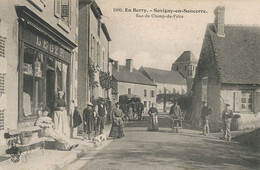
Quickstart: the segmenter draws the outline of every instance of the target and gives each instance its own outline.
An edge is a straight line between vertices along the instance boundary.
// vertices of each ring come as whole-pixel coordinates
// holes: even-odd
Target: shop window
[[[145,88],[144,93],[144,97],[147,97],[147,90]]]
[[[253,92],[249,91],[242,91],[241,106],[242,111],[253,111],[253,100],[252,96]]]
[[[47,106],[52,110],[53,106],[54,100],[57,90],[61,90],[65,92],[65,100],[68,101],[68,94],[67,96],[69,88],[68,75],[69,77],[68,65],[64,63],[58,61],[45,53],[43,53],[29,47],[25,46],[24,49],[23,62],[19,64],[21,64],[23,68],[21,75],[20,91],[19,92],[21,96],[21,104],[19,108],[19,120],[23,120],[27,119],[36,118],[37,116],[38,110],[40,110]]]
[[[43,93],[44,91],[44,86],[43,67],[44,59],[43,54],[34,50],[30,48],[26,47],[24,50],[24,61],[23,82],[23,91],[22,95],[23,101],[23,107],[22,109],[24,118],[25,117],[31,117],[36,116],[36,112],[43,107],[44,97]]]

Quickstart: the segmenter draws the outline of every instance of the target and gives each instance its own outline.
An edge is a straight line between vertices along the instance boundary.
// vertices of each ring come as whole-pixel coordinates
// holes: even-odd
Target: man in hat
[[[207,101],[202,101],[203,105],[201,112],[201,124],[203,128],[202,134],[206,136],[208,134],[209,134],[210,129],[209,131],[208,116],[212,113],[212,109],[207,105]]]
[[[97,132],[98,130],[100,134],[103,134],[104,127],[107,114],[107,110],[104,104],[104,100],[101,100],[100,103],[97,108],[98,108],[97,111],[98,109],[98,113],[97,117],[98,115],[97,122]]]
[[[96,113],[94,109],[93,110],[93,105],[90,101],[89,103],[88,101],[87,106],[83,111],[83,123],[84,131],[83,140],[87,139],[86,138],[86,134],[88,135],[88,139],[89,141],[91,137],[90,136],[93,131],[94,131],[96,135]]]
[[[176,133],[178,133],[178,130],[179,126],[182,127],[182,114],[180,106],[178,105],[178,101],[176,100],[174,100],[174,104],[171,106],[169,114],[170,116],[171,122],[171,126],[172,130],[171,128],[172,131],[176,130]]]
[[[222,113],[223,129],[223,137],[221,139],[229,141],[231,141],[231,137],[230,130],[231,120],[233,116],[233,111],[229,108],[230,104],[226,103],[224,111]]]

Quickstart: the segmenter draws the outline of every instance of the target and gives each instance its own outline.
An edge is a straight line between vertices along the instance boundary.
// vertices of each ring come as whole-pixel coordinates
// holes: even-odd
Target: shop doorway
[[[49,115],[48,116],[52,118],[53,116],[54,107],[55,93],[55,71],[51,69],[48,69],[46,73],[46,106],[49,107],[50,111]]]

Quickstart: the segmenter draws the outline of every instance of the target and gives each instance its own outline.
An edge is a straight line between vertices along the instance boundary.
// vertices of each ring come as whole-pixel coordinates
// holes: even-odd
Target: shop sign
[[[27,30],[25,31],[24,32],[24,36],[23,40],[28,43],[36,47],[37,48],[39,48],[44,51],[51,55],[52,55],[68,63],[70,63],[71,53],[70,53],[63,48],[51,42],[39,35],[35,35],[35,34]]]

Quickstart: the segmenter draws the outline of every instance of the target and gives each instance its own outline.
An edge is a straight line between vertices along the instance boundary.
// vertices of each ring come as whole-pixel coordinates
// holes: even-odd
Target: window
[[[154,92],[155,91],[151,90],[151,97],[154,97]]]
[[[103,67],[102,65],[103,71],[108,71],[104,69],[106,69],[105,64],[105,53],[103,49],[102,54],[102,63]]]
[[[147,90],[145,88],[144,93],[144,97],[147,97]]]
[[[242,91],[241,106],[242,111],[253,111],[253,100],[252,96],[253,92],[251,91]]]
[[[149,101],[149,109],[151,106],[151,101]]]
[[[187,66],[185,66],[185,70],[187,70]]]
[[[61,19],[65,24],[69,26],[70,24],[71,26],[71,0],[55,0],[55,16]]]
[[[147,107],[147,101],[144,101],[144,107]]]
[[[176,66],[176,71],[178,71],[178,66]]]
[[[23,101],[23,106],[22,110],[23,112],[23,116],[28,117],[36,116],[36,111],[43,107],[43,93],[44,89],[43,88],[44,84],[43,77],[43,65],[44,59],[43,54],[28,47],[27,46],[24,50],[24,61],[23,82],[23,91],[22,95]]]
[[[53,108],[54,97],[57,91],[58,90],[62,90],[65,94],[65,99],[68,104],[68,98],[69,88],[68,89],[69,84],[68,80],[69,72],[69,68],[67,64],[58,61],[53,58],[47,54],[31,48],[25,45],[24,50],[23,60],[21,64],[23,68],[21,74],[21,80],[20,84],[21,90],[19,91],[21,98],[19,110],[19,120],[22,120],[36,118],[38,110],[42,109],[47,106],[52,110]]]
[[[188,76],[192,76],[193,71],[192,70],[188,70]]]
[[[128,88],[128,94],[131,94],[131,88]]]

